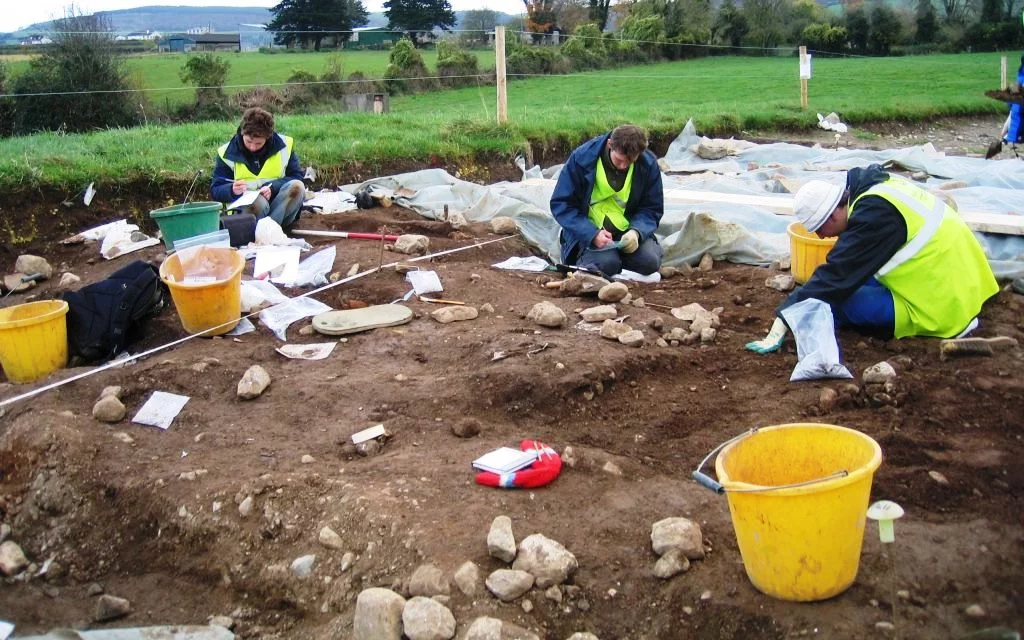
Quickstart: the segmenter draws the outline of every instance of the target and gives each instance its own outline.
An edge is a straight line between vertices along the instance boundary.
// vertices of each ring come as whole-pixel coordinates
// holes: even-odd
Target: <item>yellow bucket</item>
[[[15,383],[25,383],[34,381],[67,365],[68,351],[66,317],[69,307],[64,300],[47,300],[17,305],[0,310],[0,363],[9,381]]]
[[[796,282],[802,284],[809,280],[815,269],[826,261],[827,255],[836,242],[836,238],[821,238],[810,232],[799,222],[788,224],[787,233],[790,239],[791,257],[791,272]]]
[[[241,314],[241,273],[246,263],[241,254],[233,248],[201,246],[180,251],[170,256],[160,266],[160,277],[168,286],[183,328],[191,334],[201,334],[208,337],[229,332],[238,324]]]
[[[881,449],[875,440],[855,430],[827,424],[802,423],[767,427],[740,436],[725,444],[714,462],[720,485],[698,471],[693,476],[705,485],[726,493],[740,552],[748,577],[756,588],[770,596],[793,601],[818,601],[838,595],[852,584],[857,575],[873,475],[881,462]]]

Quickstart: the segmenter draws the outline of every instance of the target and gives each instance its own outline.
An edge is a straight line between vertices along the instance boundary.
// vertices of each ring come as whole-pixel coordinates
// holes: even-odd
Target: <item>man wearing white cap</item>
[[[819,266],[805,285],[792,293],[776,312],[812,297],[830,305],[837,325],[882,338],[917,336],[954,337],[974,327],[983,303],[999,289],[980,244],[955,210],[927,191],[885,171],[878,165],[848,170],[845,187],[816,180],[806,183],[795,195],[794,213],[806,228],[820,237],[838,237],[824,264]],[[746,345],[749,349],[760,352],[775,351],[781,344],[787,329],[780,317],[766,339]]]

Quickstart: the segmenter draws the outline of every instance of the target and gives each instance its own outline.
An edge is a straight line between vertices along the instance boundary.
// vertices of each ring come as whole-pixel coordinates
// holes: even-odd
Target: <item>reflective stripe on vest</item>
[[[922,218],[923,224],[916,234],[877,271],[876,278],[882,277],[914,257],[937,233],[942,222],[946,207],[945,203],[940,198],[935,197],[933,205],[930,209],[924,202],[910,193],[896,187],[901,181],[891,181],[876,185],[862,195],[868,195],[873,194],[882,196],[897,206],[901,205],[911,210]],[[917,188],[907,184],[908,187]]]
[[[593,224],[599,229],[604,229],[605,219],[609,220],[616,229],[623,231],[629,229],[629,222],[625,215],[625,208],[630,195],[634,164],[630,164],[622,189],[615,191],[609,183],[603,165],[603,161],[599,158],[597,162],[594,187],[591,196],[588,217]]]
[[[267,158],[258,174],[253,174],[243,162],[236,162],[228,159],[225,154],[230,143],[221,146],[218,150],[219,157],[227,166],[233,170],[235,180],[247,180],[253,187],[260,186],[261,182],[284,177],[291,158],[293,146],[293,138],[274,133],[285,142],[284,148]]]

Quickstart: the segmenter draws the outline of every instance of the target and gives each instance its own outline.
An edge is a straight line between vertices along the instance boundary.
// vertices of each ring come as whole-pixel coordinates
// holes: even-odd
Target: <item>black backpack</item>
[[[156,267],[142,261],[135,261],[113,273],[105,280],[89,285],[77,291],[64,293],[62,297],[69,305],[67,320],[68,341],[70,354],[87,363],[106,361],[114,357],[140,336],[147,320],[158,313],[166,304],[165,284],[160,280]]]

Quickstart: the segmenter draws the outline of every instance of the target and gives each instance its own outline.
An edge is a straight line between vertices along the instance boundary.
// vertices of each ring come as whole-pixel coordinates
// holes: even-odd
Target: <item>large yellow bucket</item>
[[[49,300],[21,304],[0,310],[0,363],[8,380],[14,383],[24,383],[31,382],[67,365],[68,351],[66,317],[69,307],[64,300]]]
[[[788,224],[787,233],[790,239],[791,259],[791,272],[796,282],[802,284],[809,280],[815,269],[826,261],[827,255],[836,242],[836,238],[820,238],[808,230],[799,222]]]
[[[189,333],[207,336],[221,335],[230,331],[238,324],[241,314],[241,274],[246,262],[236,249],[224,247],[201,246],[180,251],[170,256],[160,266],[160,277],[168,286],[183,328]]]
[[[881,449],[875,440],[857,431],[834,425],[806,423],[766,427],[733,439],[723,447],[714,464],[720,485],[696,471],[701,483],[726,493],[740,552],[748,577],[756,588],[772,597],[793,601],[816,601],[836,596],[850,586],[857,575],[873,475],[881,462]]]

